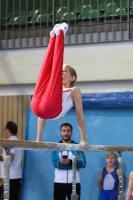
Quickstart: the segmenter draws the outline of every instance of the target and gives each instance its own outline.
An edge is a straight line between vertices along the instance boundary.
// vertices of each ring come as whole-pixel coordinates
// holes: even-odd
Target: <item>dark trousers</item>
[[[10,179],[10,187],[9,194],[10,192],[9,196],[9,200],[19,200],[20,198],[19,199],[20,194],[21,180],[22,179]],[[3,192],[4,187],[2,185],[0,188],[0,200],[4,199],[3,198],[3,194],[4,190]]]
[[[65,184],[55,183],[54,186],[54,200],[66,200],[66,196],[68,199],[69,200],[71,200],[72,188],[72,184]],[[76,186],[76,193],[78,196],[78,200],[80,200],[80,191],[81,187],[79,183],[77,183]]]
[[[4,185],[0,186],[0,200],[3,200],[3,186]]]
[[[10,179],[10,196],[9,200],[19,200],[20,189],[21,185],[21,179]]]

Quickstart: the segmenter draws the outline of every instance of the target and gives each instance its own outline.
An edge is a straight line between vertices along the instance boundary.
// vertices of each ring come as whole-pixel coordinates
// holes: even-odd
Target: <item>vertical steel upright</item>
[[[119,193],[118,200],[125,200],[125,197],[123,195],[123,162],[124,164],[123,159],[121,155],[122,152],[118,152],[118,156],[119,168]]]
[[[9,188],[10,184],[10,158],[11,160],[10,155],[10,151],[11,150],[7,149],[5,150],[6,154],[4,157],[4,192],[3,196],[4,200],[9,200],[9,190],[10,186]]]
[[[78,197],[76,193],[76,163],[80,156],[80,152],[78,152],[77,157],[74,158],[72,162],[72,189],[71,200],[78,200]]]

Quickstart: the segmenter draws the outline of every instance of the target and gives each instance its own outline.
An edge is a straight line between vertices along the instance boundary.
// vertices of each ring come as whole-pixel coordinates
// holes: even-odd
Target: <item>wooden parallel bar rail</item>
[[[80,144],[65,144],[61,143],[47,142],[38,142],[21,140],[15,141],[17,140],[6,140],[0,139],[0,149],[7,148],[9,149],[14,147],[18,149],[27,150],[67,150],[84,151],[92,151],[90,152],[97,151],[109,151],[126,152],[133,151],[133,146],[117,146],[99,145],[91,145],[87,148],[89,149],[84,149],[84,146]]]

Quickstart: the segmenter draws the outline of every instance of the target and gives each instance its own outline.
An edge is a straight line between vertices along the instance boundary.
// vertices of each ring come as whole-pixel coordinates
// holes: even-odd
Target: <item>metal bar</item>
[[[7,22],[8,10],[8,0],[6,0],[6,29],[5,36],[6,44],[6,48],[8,48],[8,35],[7,26],[8,28],[7,24],[8,20]]]
[[[75,18],[75,23],[74,28],[75,40],[75,44],[78,44],[78,39],[77,28],[78,28],[76,23],[77,23],[76,17]],[[75,0],[74,4],[75,8],[75,16],[76,16],[76,12],[77,0]]]
[[[47,0],[47,4],[46,2],[47,8],[47,20],[46,24],[47,30],[49,26],[48,19],[48,12],[49,14],[48,5],[48,0]]]
[[[128,28],[127,26],[128,34],[128,39],[130,40],[131,39],[130,28],[130,0],[127,0],[127,22],[128,26],[127,24]]]
[[[28,32],[28,0],[26,0],[26,47],[30,46],[29,45],[29,41]]]
[[[61,13],[60,21],[61,19],[60,23],[62,23],[63,10],[62,8],[63,6],[63,0],[60,0]]]
[[[70,10],[70,0],[68,0],[67,3],[68,10],[67,11],[69,14]],[[67,36],[67,43],[71,43],[71,39],[69,38],[71,38],[69,33]],[[68,19],[67,22],[69,26],[69,20],[70,22],[69,15],[68,13]]]
[[[1,45],[2,41],[1,43],[2,39],[2,36],[1,38],[2,32],[1,28],[2,30],[2,22],[3,24],[2,19],[2,12],[1,14],[2,10],[2,4],[1,6],[2,2],[1,0],[0,1],[0,49],[2,49],[2,43]]]
[[[47,32],[46,31],[47,35],[46,33],[47,37],[47,44],[48,46],[49,38],[49,25],[50,27],[49,16],[50,18],[49,11],[50,5],[49,0],[47,0],[47,30],[46,28]]]
[[[123,159],[121,155],[121,152],[118,152],[118,156],[119,168],[119,191],[118,200],[125,200],[125,197],[123,195],[123,162],[124,164]]]
[[[117,40],[116,39],[116,37],[114,29],[114,22],[115,24],[114,15],[115,11],[114,6],[114,0],[112,0],[112,10],[111,10],[113,14],[112,19],[112,31],[113,35],[112,33],[113,37],[113,41]]]
[[[47,19],[46,26],[48,31],[49,24],[48,19],[49,21],[49,16],[48,18],[49,13],[48,0],[47,0],[46,4],[47,8]]]
[[[93,41],[93,37],[92,28],[92,21],[90,16],[89,23],[89,27],[90,39],[90,43],[94,42]],[[90,1],[90,5],[92,5],[92,4],[91,0]]]
[[[32,31],[33,45],[34,47],[35,45],[35,21],[34,23],[35,19],[35,0],[33,0],[33,18]]]
[[[4,157],[4,193],[3,197],[4,195],[4,200],[9,200],[9,192],[10,178],[10,161],[11,157],[10,159],[10,153],[9,155],[10,152],[8,148],[6,151],[5,149],[6,155]]]
[[[106,9],[105,12],[104,18],[105,16],[104,20],[104,24],[105,36],[105,42],[108,42],[108,38],[107,25],[106,13]],[[105,1],[105,6],[107,4],[106,0]]]
[[[41,30],[39,30],[40,34],[40,46],[42,46],[42,24],[40,19],[39,29]],[[40,0],[40,16],[42,12],[42,0]]]
[[[21,27],[22,27],[20,23],[20,22],[21,21],[19,17],[19,48],[22,47],[22,31]],[[19,15],[21,18],[21,0],[19,0]]]
[[[99,27],[98,18],[98,14],[97,16],[97,20],[96,25],[97,23],[97,29],[96,27],[97,31],[97,42],[100,42],[100,38]],[[99,0],[97,0],[97,8],[99,11]]]
[[[73,158],[75,159],[72,160],[72,189],[71,200],[78,200],[78,197],[76,193],[76,163],[80,156],[80,152],[78,152],[77,156]]]
[[[82,43],[85,43],[85,39],[84,28],[85,23],[84,22],[84,18],[82,16],[82,23],[81,27],[82,39]],[[85,4],[84,0],[82,0],[82,7],[85,5],[84,2]]]
[[[120,0],[120,31],[121,35],[120,33],[121,41],[123,40],[123,25],[122,12],[122,0]]]
[[[55,18],[56,12],[55,14],[56,1],[54,0],[52,2],[52,25],[54,28],[55,22]]]
[[[15,35],[14,28],[14,24],[13,22],[12,29],[12,47],[15,48]],[[14,0],[12,2],[12,10],[13,16],[12,16],[14,19]]]
[[[70,10],[69,7],[70,9],[70,4],[69,0],[67,0],[67,11],[68,15],[67,16],[67,22],[69,26],[70,21],[69,23],[70,19],[68,18],[70,18],[69,14]]]
[[[84,149],[84,145],[80,144],[65,144],[50,142],[37,142],[33,141],[17,140],[19,141],[14,140],[10,141],[11,140],[4,140],[0,139],[0,149],[6,148],[11,149],[9,148],[14,148],[14,147],[18,149],[27,150],[67,150],[84,151],[89,151],[93,152],[98,151],[111,151],[124,152],[124,151],[128,152],[132,152],[133,150],[133,146],[118,146],[100,145],[88,145],[90,146],[86,149]]]
[[[64,150],[66,149],[71,150],[69,149],[74,150],[78,150],[76,151],[80,150],[83,151],[84,149],[83,145],[78,144],[77,146],[76,144],[76,146],[72,144],[73,145],[62,144],[58,143],[46,142],[39,142],[39,143],[32,141],[27,141],[21,140],[17,141],[13,140],[15,141],[12,140],[12,142],[8,140],[0,140],[0,149],[5,148],[9,148],[9,149],[14,147],[18,149],[27,150],[44,150],[42,149],[49,150],[55,150],[59,149]]]

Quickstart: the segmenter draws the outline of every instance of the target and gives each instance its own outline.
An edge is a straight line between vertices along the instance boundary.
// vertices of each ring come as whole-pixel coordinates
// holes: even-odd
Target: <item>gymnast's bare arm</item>
[[[41,140],[42,135],[44,130],[44,128],[46,124],[46,120],[39,117],[38,118],[38,122],[37,127],[38,125],[37,130],[38,130],[37,133],[37,137],[36,142],[40,142]]]
[[[71,88],[71,96],[75,105],[76,109],[76,112],[78,124],[81,135],[81,142],[85,147],[86,149],[88,146],[88,144],[86,140],[86,128],[83,112],[82,102],[81,93],[79,89],[77,88]],[[38,118],[38,129],[36,142],[40,142],[46,122],[47,121],[41,118]]]
[[[133,171],[132,171],[129,176],[128,190],[127,191],[126,200],[130,200],[132,196],[133,188]]]
[[[79,88],[71,88],[71,96],[75,106],[76,110],[76,114],[79,128],[81,136],[81,142],[79,143],[83,143],[85,146],[86,149],[88,146],[88,144],[86,140],[86,127],[83,111],[82,100],[81,93]]]

